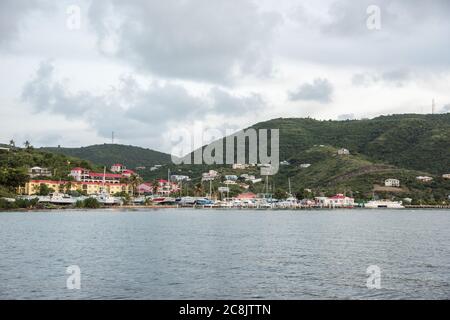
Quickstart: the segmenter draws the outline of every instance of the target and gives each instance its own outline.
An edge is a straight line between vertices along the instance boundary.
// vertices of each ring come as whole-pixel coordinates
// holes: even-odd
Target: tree
[[[286,191],[283,190],[279,188],[274,192],[274,197],[277,199],[286,199],[287,195]]]
[[[198,196],[202,196],[204,192],[202,183],[197,183],[194,188],[194,195]]]
[[[137,193],[138,187],[143,181],[139,176],[133,174],[128,178],[128,182],[132,188],[132,194],[134,195]]]
[[[49,194],[54,192],[54,189],[50,188],[45,184],[41,184],[39,187],[38,191],[38,195],[43,196],[48,196]]]
[[[24,143],[24,145],[26,149],[30,149],[31,147],[31,145],[29,141],[27,139]]]
[[[13,148],[15,147],[15,141],[11,139],[9,143],[10,147]]]

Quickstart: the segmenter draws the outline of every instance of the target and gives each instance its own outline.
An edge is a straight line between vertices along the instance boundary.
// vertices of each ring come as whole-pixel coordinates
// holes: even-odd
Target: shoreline
[[[104,206],[97,208],[77,208],[61,205],[63,206],[48,208],[26,208],[4,209],[0,209],[0,213],[19,212],[33,212],[60,211],[82,211],[105,210],[115,210],[134,211],[146,209],[152,209],[156,210],[165,209],[190,209],[203,210],[207,209],[216,210],[240,210],[263,211],[321,211],[363,209],[368,211],[377,209],[400,210],[414,209],[429,210],[437,210],[450,209],[450,205],[407,205],[403,208],[375,208],[353,207],[304,207],[268,208],[260,207],[262,208],[248,207],[226,207],[204,206],[190,206],[168,205],[133,205],[111,206]]]

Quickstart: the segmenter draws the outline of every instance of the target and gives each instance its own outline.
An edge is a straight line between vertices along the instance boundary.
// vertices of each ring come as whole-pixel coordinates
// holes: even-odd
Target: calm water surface
[[[324,211],[270,211],[163,209],[159,210],[125,211],[115,210],[55,212],[0,213],[0,299],[264,299],[450,299],[450,210],[346,210]],[[66,289],[66,267],[77,264],[81,269],[81,290]],[[368,289],[366,270],[370,264],[381,267],[381,289]]]

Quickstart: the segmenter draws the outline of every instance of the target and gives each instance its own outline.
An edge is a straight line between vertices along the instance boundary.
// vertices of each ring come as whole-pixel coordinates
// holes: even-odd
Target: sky
[[[297,1],[291,0],[172,0],[162,1],[140,0],[77,0],[67,1],[31,0],[1,0],[0,5],[0,143],[15,140],[18,145],[28,140],[35,146],[53,146],[76,147],[110,142],[113,130],[116,143],[136,145],[170,153],[177,132],[212,129],[219,134],[247,127],[257,122],[283,117],[305,117],[340,120],[370,118],[380,115],[404,113],[431,113],[432,98],[436,100],[436,112],[450,112],[450,1],[446,0],[346,0]]]

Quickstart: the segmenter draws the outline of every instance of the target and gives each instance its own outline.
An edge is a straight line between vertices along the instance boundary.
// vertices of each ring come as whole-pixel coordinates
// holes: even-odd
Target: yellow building
[[[132,190],[128,184],[120,183],[105,183],[104,185],[100,182],[89,182],[67,181],[38,180],[30,180],[24,187],[19,189],[19,193],[27,195],[33,195],[38,193],[41,185],[45,185],[50,188],[57,192],[63,193],[69,191],[81,191],[85,192],[89,195],[96,194],[100,193],[102,188],[104,187],[106,192],[112,195],[117,193],[124,192],[128,193]]]

